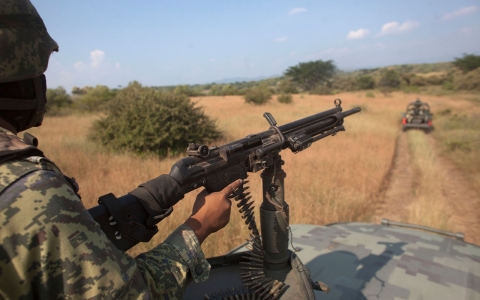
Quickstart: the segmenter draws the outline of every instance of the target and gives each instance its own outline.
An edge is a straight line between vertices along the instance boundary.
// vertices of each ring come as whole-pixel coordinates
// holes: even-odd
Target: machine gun
[[[283,125],[279,127],[272,115],[268,112],[263,115],[271,126],[268,130],[255,134],[251,134],[246,137],[224,145],[211,147],[190,143],[187,152],[188,156],[175,163],[170,172],[170,176],[174,177],[181,185],[182,189],[185,194],[202,186],[209,192],[219,191],[229,184],[238,179],[245,179],[248,172],[257,172],[266,168],[273,166],[277,156],[281,150],[288,148],[295,153],[305,150],[318,140],[345,130],[343,124],[344,118],[360,111],[360,108],[355,108],[342,113],[341,99],[335,99],[335,108]]]
[[[357,107],[342,113],[341,99],[336,99],[334,108],[316,114],[278,127],[276,121],[270,113],[263,114],[271,126],[268,130],[219,146],[210,147],[191,143],[187,149],[188,156],[179,160],[173,165],[169,175],[178,182],[184,194],[201,187],[205,187],[208,192],[216,192],[238,179],[246,179],[249,172],[257,172],[263,169],[262,177],[279,178],[284,174],[281,166],[283,162],[279,154],[284,149],[288,148],[295,153],[305,150],[318,140],[345,130],[343,124],[344,118],[360,111]],[[166,212],[157,213],[159,218],[155,221],[154,225],[150,224],[151,216],[134,196],[127,195],[117,199],[111,194],[100,197],[99,204],[88,211],[118,249],[125,251],[134,246],[139,242],[148,242],[158,230],[155,224],[172,212],[171,206]],[[253,208],[242,187],[235,196],[243,213],[247,223],[255,236],[259,236],[253,215]],[[282,218],[288,217],[283,206],[275,202],[280,196],[282,200],[283,182],[283,178],[280,185],[271,186],[264,183],[265,188],[271,190],[270,205],[268,209],[273,211],[282,210]],[[266,225],[274,220],[269,219],[262,222],[262,231],[270,226]],[[271,234],[264,234],[265,239]]]

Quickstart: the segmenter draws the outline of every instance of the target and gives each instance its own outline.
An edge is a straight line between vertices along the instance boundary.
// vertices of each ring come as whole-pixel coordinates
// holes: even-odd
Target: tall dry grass
[[[337,97],[342,99],[344,110],[360,105],[364,111],[345,119],[346,131],[320,141],[308,149],[295,155],[287,151],[281,152],[286,164],[286,200],[290,206],[290,224],[301,223],[323,224],[341,221],[369,221],[379,200],[377,194],[388,171],[394,153],[395,139],[399,131],[400,114],[415,97],[399,93],[393,93],[387,98],[378,93],[375,98],[366,98],[362,93],[347,93],[334,96],[294,95],[292,104],[287,105],[272,101],[263,107],[245,104],[243,98],[237,96],[193,98],[203,108],[207,115],[217,120],[219,126],[225,134],[225,138],[219,144],[267,129],[269,125],[261,115],[266,111],[271,112],[280,125],[333,107],[333,100]],[[96,116],[90,115],[47,118],[42,127],[30,131],[40,139],[40,147],[50,159],[56,162],[67,175],[75,177],[80,184],[84,204],[88,207],[95,205],[99,196],[111,192],[118,196],[125,194],[146,180],[169,172],[171,165],[181,157],[172,157],[161,160],[154,158],[140,158],[127,154],[105,152],[86,140],[87,131]],[[233,211],[231,220],[227,227],[207,238],[202,247],[207,256],[219,255],[245,241],[248,236],[248,231],[237,211]],[[160,242],[189,216],[193,202],[198,191],[193,191],[175,206],[174,214],[159,224],[160,231],[150,243],[141,244],[130,250],[131,255],[147,250]],[[261,199],[261,181],[258,174],[250,174],[251,190],[258,210]],[[434,110],[436,102],[446,100],[439,97],[425,97]]]
[[[411,202],[408,208],[409,214],[406,221],[407,223],[420,224],[444,230],[454,230],[454,224],[449,223],[450,217],[448,200],[445,196],[440,185],[444,180],[439,162],[437,156],[425,136],[424,132],[417,130],[412,130],[407,132],[408,136],[409,147],[412,154],[413,162],[416,173],[414,181],[414,193],[415,201]]]

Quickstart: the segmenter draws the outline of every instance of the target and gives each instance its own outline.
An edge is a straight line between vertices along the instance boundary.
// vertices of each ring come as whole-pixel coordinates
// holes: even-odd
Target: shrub
[[[279,82],[279,86],[278,89],[280,93],[293,94],[299,93],[298,92],[296,85],[290,80],[286,79]]]
[[[65,115],[70,112],[69,108],[71,107],[72,101],[70,96],[63,87],[58,87],[54,89],[47,89],[46,96],[47,100],[46,109],[46,114],[50,116],[56,116]]]
[[[345,91],[353,91],[358,89],[356,80],[350,76],[339,76],[335,78],[332,84],[332,88],[336,90]]]
[[[466,54],[464,53],[462,58],[455,58],[455,60],[453,63],[454,65],[465,73],[472,71],[480,67],[480,56],[478,55],[470,54]]]
[[[366,93],[365,96],[365,97],[370,98],[375,98],[375,94],[372,92],[370,91]]]
[[[386,88],[387,90],[394,89],[400,86],[401,83],[399,74],[395,71],[395,70],[391,69],[389,70],[385,70],[382,74],[378,83],[378,87],[379,86],[383,88]]]
[[[106,104],[115,97],[116,92],[109,89],[109,87],[101,85],[97,85],[96,87],[86,89],[86,93],[79,97],[79,98],[75,103],[75,107],[81,111],[91,112],[102,111],[106,108]]]
[[[278,99],[278,102],[287,104],[292,103],[293,99],[292,100],[292,96],[291,94],[283,93],[279,95],[277,101]]]
[[[207,143],[219,138],[221,134],[214,121],[204,114],[201,108],[196,106],[186,95],[172,92],[163,92],[148,88],[142,87],[138,84],[132,84],[120,91],[107,107],[107,116],[95,122],[89,134],[90,139],[111,149],[131,151],[140,154],[146,154],[150,153],[162,156],[184,152],[189,142],[202,143]]]
[[[356,81],[358,89],[363,90],[374,89],[375,87],[375,82],[372,76],[366,75],[362,75],[364,76],[358,76],[356,79]]]
[[[253,87],[247,90],[244,96],[245,102],[247,103],[251,103],[257,105],[261,105],[266,103],[271,99],[272,95],[271,91],[268,87],[264,85],[260,85],[260,86]]]

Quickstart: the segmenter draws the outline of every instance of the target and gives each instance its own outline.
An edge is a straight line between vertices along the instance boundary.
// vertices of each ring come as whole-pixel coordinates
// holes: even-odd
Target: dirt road
[[[436,227],[442,227],[451,231],[464,233],[466,242],[480,244],[480,197],[470,185],[465,174],[461,173],[452,163],[440,155],[435,145],[435,141],[432,136],[428,135],[421,136],[429,150],[430,160],[436,165],[432,166],[425,164],[418,164],[418,153],[412,150],[412,136],[401,132],[396,141],[396,150],[392,167],[385,180],[385,189],[379,194],[383,199],[376,211],[373,221],[378,224],[382,218],[387,218],[393,221],[407,222]],[[428,211],[437,211],[433,219],[422,218],[421,210]],[[428,190],[424,187],[428,185]]]

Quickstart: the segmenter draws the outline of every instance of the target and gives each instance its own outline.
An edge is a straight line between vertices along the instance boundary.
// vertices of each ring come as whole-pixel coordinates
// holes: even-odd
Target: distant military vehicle
[[[405,113],[403,113],[402,123],[402,127],[403,131],[414,128],[415,129],[421,129],[427,132],[433,131],[432,116],[433,115],[431,112],[428,103],[420,101],[417,97],[416,101],[412,102],[408,105]]]

